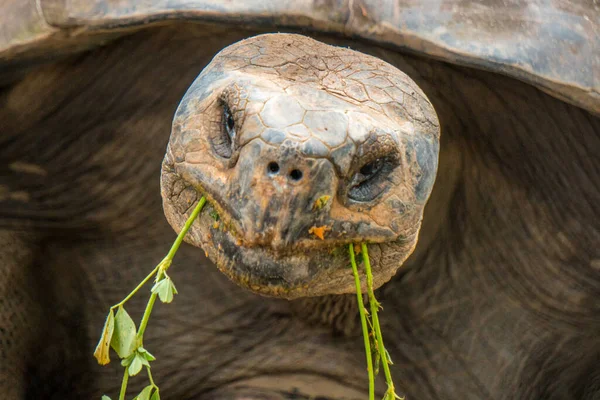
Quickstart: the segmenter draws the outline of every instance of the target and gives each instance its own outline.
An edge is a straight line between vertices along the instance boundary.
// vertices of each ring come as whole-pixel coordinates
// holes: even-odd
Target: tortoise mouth
[[[225,238],[239,247],[250,250],[262,251],[276,259],[282,259],[286,257],[300,255],[308,252],[321,251],[332,253],[347,249],[348,244],[357,243],[362,241],[348,234],[346,238],[330,237],[326,234],[333,228],[312,226],[305,230],[311,237],[301,237],[291,240],[274,239],[271,235],[256,231],[249,235],[243,229],[236,216],[233,216],[227,206],[227,201],[223,199],[218,199],[207,190],[200,190],[208,200],[204,212],[208,214],[213,220],[212,224],[208,224],[210,231],[209,236]],[[369,243],[384,243],[393,241],[380,238],[369,238]]]
[[[339,274],[348,273],[348,262],[347,245],[314,240],[307,240],[285,247],[275,247],[262,243],[244,243],[238,233],[227,220],[223,211],[214,206],[209,200],[198,220],[190,230],[187,241],[203,249],[208,257],[217,267],[224,274],[237,284],[260,294],[291,299],[311,295],[330,293],[349,293],[353,286],[336,285],[332,278]],[[215,220],[215,211],[219,213],[219,220]]]
[[[205,254],[223,274],[240,286],[262,295],[291,299],[308,296],[350,293],[356,288],[353,279],[344,279],[352,275],[349,268],[348,241],[344,243],[336,240],[304,239],[285,246],[277,247],[261,241],[244,241],[238,225],[222,204],[227,204],[225,199],[220,199],[209,191],[202,188],[197,189],[175,173],[168,172],[163,178],[173,178],[179,183],[173,186],[186,187],[181,191],[177,191],[177,196],[170,195],[164,197],[163,205],[167,219],[175,230],[179,231],[187,219],[189,214],[200,197],[199,193],[203,193],[207,199],[206,205],[186,235],[185,241],[204,250]]]
[[[227,210],[228,199],[213,194],[215,190],[207,190],[195,181],[193,185],[166,162],[163,166],[162,183],[163,206],[166,218],[175,231],[180,231],[200,197],[201,192],[207,197],[207,203],[185,237],[185,241],[204,250],[206,255],[220,271],[240,286],[262,295],[292,299],[302,297],[354,293],[356,288],[350,264],[348,250],[349,244],[365,241],[352,234],[329,238],[305,237],[286,244],[273,245],[263,238],[259,241],[242,231],[238,222]],[[370,252],[376,287],[389,280],[413,248],[416,241],[416,232],[408,238],[370,241]]]

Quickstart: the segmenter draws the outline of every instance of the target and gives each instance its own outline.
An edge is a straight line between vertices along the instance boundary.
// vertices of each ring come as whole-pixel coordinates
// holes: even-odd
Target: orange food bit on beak
[[[312,234],[319,238],[319,239],[324,240],[324,238],[325,232],[331,230],[331,228],[324,226],[318,227],[314,226],[310,228],[308,232],[310,234]]]

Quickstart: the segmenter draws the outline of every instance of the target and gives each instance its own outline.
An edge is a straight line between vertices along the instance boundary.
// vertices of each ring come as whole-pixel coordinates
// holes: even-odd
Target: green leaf
[[[111,346],[121,358],[125,358],[132,354],[136,347],[136,329],[135,324],[129,315],[123,307],[119,306],[118,310],[115,317],[114,332],[111,342]]]
[[[156,359],[151,353],[147,352],[144,355],[143,353],[144,358],[149,361],[155,361]]]
[[[159,281],[155,283],[151,290],[152,293],[158,294],[161,300],[163,302],[161,294],[162,293],[168,288],[168,278],[164,278]]]
[[[108,396],[107,395],[103,395],[101,399],[102,400],[110,400],[112,399]]]
[[[114,315],[112,309],[111,309],[106,319],[103,329],[101,337],[94,352],[94,356],[97,360],[100,365],[105,365],[110,362],[109,351],[112,338],[114,331],[115,320]]]
[[[171,303],[173,299],[174,295],[178,293],[171,279],[167,276],[155,284],[152,289],[152,293],[157,293],[160,299],[163,303]]]
[[[135,353],[132,353],[131,355],[124,359],[122,359],[121,364],[122,366],[127,367],[129,366],[135,357]]]
[[[150,395],[153,388],[153,386],[152,385],[148,385],[141,391],[139,395],[134,398],[134,400],[150,400]]]
[[[138,374],[141,370],[143,365],[143,361],[144,361],[148,362],[138,353],[136,353],[128,368],[128,371],[130,376],[134,376]]]
[[[394,386],[388,386],[388,389],[387,389],[383,400],[394,400],[398,399],[401,400],[405,400],[405,398],[403,397],[398,396],[395,392],[395,389],[392,387]]]
[[[150,400],[160,400],[160,395],[158,389],[157,389],[152,396]]]
[[[163,303],[168,303],[172,302],[173,298],[173,292],[170,286],[170,285],[167,284],[159,293],[159,297]]]
[[[174,294],[178,294],[178,292],[175,286],[173,281],[169,278],[171,289],[172,287],[172,291]]]
[[[147,367],[150,367],[149,361],[142,355],[140,354],[138,354],[138,357],[140,357],[140,359],[143,365]]]
[[[383,306],[382,305],[379,301],[375,300],[374,299],[374,303],[376,307],[376,309],[381,310],[383,310]]]
[[[156,358],[149,352],[144,348],[139,346],[138,351],[141,355],[142,354],[145,359],[149,361],[155,361]]]
[[[388,363],[388,364],[392,365],[394,364],[388,351],[384,348],[386,355]]]
[[[151,289],[151,292],[154,293],[158,293],[163,286],[167,284],[166,282],[166,278],[163,277],[161,280],[156,282]]]

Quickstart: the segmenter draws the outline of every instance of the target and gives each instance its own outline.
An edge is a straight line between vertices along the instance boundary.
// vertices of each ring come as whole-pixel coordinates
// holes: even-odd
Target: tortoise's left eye
[[[389,187],[388,175],[393,171],[397,164],[392,157],[382,157],[369,162],[363,165],[359,170],[352,178],[350,183],[350,187],[348,191],[348,197],[352,200],[358,202],[369,202],[376,199],[380,195]]]
[[[368,179],[374,176],[383,168],[385,160],[380,158],[379,158],[371,162],[366,164],[362,166],[359,172],[366,178],[364,179]]]

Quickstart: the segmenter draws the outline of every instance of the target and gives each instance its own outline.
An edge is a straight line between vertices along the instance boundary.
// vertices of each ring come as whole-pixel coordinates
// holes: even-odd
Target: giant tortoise
[[[4,0],[0,5],[0,167],[0,391],[3,399],[90,399],[117,392],[122,374],[117,361],[102,369],[91,356],[108,307],[122,298],[167,252],[183,221],[201,193],[209,198],[210,206],[189,232],[189,245],[179,251],[171,275],[181,293],[173,304],[156,307],[144,345],[158,357],[153,373],[165,399],[365,399],[367,386],[362,343],[346,257],[337,250],[351,242],[370,242],[386,345],[393,360],[396,385],[410,399],[600,399],[600,4],[595,0],[343,0],[339,1],[111,0]],[[142,296],[127,308],[137,317],[144,307]]]

